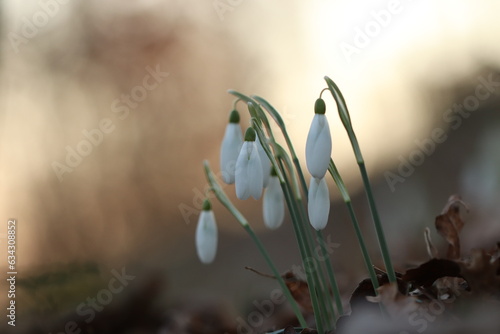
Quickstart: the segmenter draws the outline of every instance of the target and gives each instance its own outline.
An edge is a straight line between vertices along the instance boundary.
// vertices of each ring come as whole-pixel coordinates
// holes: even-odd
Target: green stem
[[[296,302],[282,277],[279,273],[268,253],[259,239],[253,231],[245,218],[232,203],[221,188],[214,175],[209,165],[208,161],[204,160],[204,167],[207,179],[210,185],[212,190],[222,205],[226,207],[229,211],[237,220],[251,237],[270,268],[273,274],[278,281],[285,296],[288,300],[301,326],[305,328],[307,324]]]
[[[394,283],[397,281],[394,268],[393,267],[385,237],[384,231],[380,220],[377,208],[375,203],[374,198],[366,169],[364,163],[360,163],[359,166],[365,187],[368,199],[375,225],[376,233],[378,238],[381,251],[389,281],[389,282]]]
[[[328,171],[334,180],[348,209],[349,213],[355,232],[362,254],[365,264],[369,273],[370,278],[375,291],[376,291],[379,286],[377,277],[364,240],[357,218],[354,211],[350,197],[343,181],[332,159],[331,159]]]
[[[300,162],[295,152],[295,150],[286,129],[286,127],[280,115],[274,107],[268,102],[264,99],[258,96],[252,96],[254,99],[264,107],[275,121],[279,127],[284,137],[287,146],[290,152],[290,155],[300,180],[304,192],[307,196],[307,187],[303,173],[300,164]]]
[[[296,195],[297,208],[300,214],[300,218],[298,223],[299,233],[304,236],[304,240],[311,260],[316,269],[312,276],[314,283],[319,288],[318,292],[320,297],[320,305],[321,311],[326,315],[325,324],[329,329],[335,326],[329,322],[330,318],[326,309],[331,309],[330,314],[335,318],[332,301],[327,282],[323,267],[312,254],[311,245],[314,244],[312,232],[305,209],[300,196],[300,190],[296,189]],[[262,105],[265,110],[269,113],[279,127],[283,135],[294,165],[295,171],[289,162],[286,152],[281,153],[286,162],[290,174],[293,180],[295,188],[297,187],[297,183],[295,175],[296,170],[304,194],[307,198],[308,191],[306,182],[301,168],[300,163],[283,121],[280,115],[272,105],[264,99],[258,96],[252,96],[253,99]],[[328,257],[326,266],[331,268],[331,263]],[[341,306],[340,296],[336,294],[335,298],[339,298]]]
[[[339,88],[329,77],[325,76],[325,80],[327,83],[329,89],[337,104],[339,115],[348,135],[360,170],[369,204],[373,219],[381,253],[385,264],[389,282],[394,283],[396,282],[396,277],[388,249],[383,228],[381,223],[368,176],[366,170],[364,161],[357,139],[353,130],[349,112],[345,101]]]
[[[313,259],[310,254],[307,243],[305,239],[306,235],[303,232],[300,226],[300,217],[298,211],[297,204],[293,199],[293,193],[289,186],[288,178],[285,173],[283,173],[285,180],[281,184],[282,190],[285,196],[285,200],[287,204],[292,220],[292,224],[294,229],[294,233],[296,237],[306,275],[310,295],[314,313],[317,329],[319,333],[324,333],[322,320],[325,319],[319,304],[315,280],[311,272],[306,265],[308,264],[309,259]]]
[[[333,316],[333,302],[328,287],[327,280],[325,279],[326,275],[322,266],[314,255],[311,247],[309,253],[309,258],[313,264],[314,271],[312,276],[316,286],[318,287],[317,292],[320,297],[320,305],[324,313],[323,318],[328,329],[333,327],[333,323],[329,321],[335,319],[328,316],[326,309],[332,309],[331,313]],[[309,245],[313,245],[314,243],[312,231],[305,208],[305,206],[301,200],[297,200],[297,207],[300,217],[300,227],[302,235],[304,235]],[[330,263],[329,259],[326,262]]]
[[[288,168],[289,174],[293,182],[295,192],[293,192],[288,185],[290,184],[283,167],[282,168],[285,179],[283,190],[291,214],[295,232],[304,265],[311,260],[316,269],[318,265],[312,253],[310,233],[307,224],[308,220],[303,218],[301,214],[301,196],[300,192],[293,168],[290,163],[285,151],[276,149],[278,154],[284,161]],[[321,292],[321,286],[317,271],[315,269],[312,273],[306,269],[306,274],[318,329],[319,332],[323,332],[322,328],[323,326],[322,321],[327,321],[328,317],[326,311],[326,307],[325,294]],[[257,96],[252,96],[252,98],[264,107],[275,121],[281,130],[292,156],[296,159],[296,155],[284,123],[279,113],[265,100]]]
[[[321,255],[324,260],[318,259],[318,264],[321,269],[321,273],[320,277],[326,278],[325,269],[328,274],[328,280],[323,278],[322,283],[323,288],[322,293],[329,298],[325,298],[328,315],[328,328],[332,329],[336,329],[335,323],[337,318],[334,305],[332,298],[332,292],[337,303],[338,296],[335,294],[338,293],[338,286],[333,282],[329,273],[328,265],[329,263],[326,248],[320,239],[322,235],[320,237],[321,231],[316,231],[318,241],[320,244],[321,251]],[[322,264],[326,267],[324,269]]]
[[[343,315],[344,312],[343,309],[342,301],[340,297],[340,292],[331,263],[328,258],[326,261],[326,268],[335,301],[337,309],[339,316]],[[329,255],[327,250],[326,245],[322,231],[317,231],[318,239],[322,249],[323,257],[328,254]]]
[[[295,172],[297,172],[303,192],[307,197],[307,186],[297,157],[284,123],[279,113],[265,100],[257,96],[249,97],[235,91],[228,91],[232,94],[248,103],[250,113],[253,119],[252,123],[257,132],[262,143],[263,133],[260,125],[261,121],[270,135],[271,144],[274,148],[276,158],[268,147],[264,148],[273,165],[278,172],[280,181],[291,216],[303,263],[310,261],[316,270],[306,270],[306,274],[317,325],[319,332],[323,332],[323,325],[329,329],[333,326],[330,322],[332,319],[328,314],[334,314],[333,305],[329,291],[325,273],[323,268],[314,256],[312,246],[314,243],[312,236],[312,232],[302,200],[301,193]],[[282,147],[276,144],[266,117],[263,114],[261,106],[265,109],[274,120],[281,130],[292,158],[295,171],[290,161],[290,159]],[[287,175],[281,161],[284,161],[289,173]],[[290,176],[292,179],[293,183],[288,182]],[[276,168],[278,163],[281,168]],[[329,259],[327,263],[331,266]],[[330,313],[326,309],[331,309]]]

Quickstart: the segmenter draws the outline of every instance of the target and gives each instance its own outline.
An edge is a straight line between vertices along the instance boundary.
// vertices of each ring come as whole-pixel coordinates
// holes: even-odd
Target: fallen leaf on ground
[[[432,243],[431,237],[430,234],[430,230],[427,226],[424,231],[424,236],[427,248],[427,250],[428,254],[431,259],[436,258],[438,258],[438,252],[437,250]]]
[[[376,303],[381,303],[385,309],[392,319],[397,319],[407,316],[418,309],[419,305],[416,298],[411,296],[406,296],[399,292],[398,285],[395,283],[390,283],[382,286],[377,289],[379,295],[375,296],[367,296],[366,299],[371,302]]]
[[[293,297],[296,301],[302,308],[306,312],[312,314],[313,312],[313,308],[309,292],[308,283],[298,278],[292,271],[288,271],[282,276],[285,282]]]
[[[455,262],[450,260],[440,259],[433,259],[428,261],[416,268],[410,269],[402,276],[402,279],[407,282],[413,284],[417,286],[422,286],[427,288],[431,286],[438,279],[444,277],[461,277],[460,272],[460,266]]]
[[[459,235],[462,230],[464,223],[460,216],[459,208],[461,203],[468,211],[467,205],[456,195],[452,195],[449,199],[442,212],[435,220],[435,226],[438,233],[449,243],[447,254],[447,259],[460,259],[460,244]]]
[[[470,259],[459,262],[464,278],[466,279],[473,293],[481,295],[494,296],[500,299],[500,276],[498,273],[500,266],[500,260],[497,256],[489,254],[484,249],[472,249]]]
[[[312,314],[313,312],[312,302],[309,294],[309,290],[308,285],[306,281],[302,280],[295,275],[293,271],[289,271],[282,275],[281,275],[286,285],[291,292],[292,296],[300,307],[308,314]],[[272,275],[266,274],[247,266],[245,269],[249,270],[261,276],[276,279],[276,277]]]

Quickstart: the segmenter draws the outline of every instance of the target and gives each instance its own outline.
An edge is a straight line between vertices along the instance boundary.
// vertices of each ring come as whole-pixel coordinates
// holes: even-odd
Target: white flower
[[[328,188],[326,182],[324,178],[319,179],[312,177],[310,181],[309,189],[308,194],[308,211],[309,219],[311,224],[316,230],[320,230],[324,229],[327,223],[329,214],[330,206],[330,201]]]
[[[235,167],[237,159],[243,143],[243,139],[241,129],[239,123],[239,113],[235,109],[231,113],[229,122],[227,125],[221,147],[220,164],[222,178],[226,184],[233,184],[235,181]]]
[[[269,182],[270,175],[271,169],[271,163],[268,156],[263,148],[259,138],[260,137],[256,136],[256,144],[262,167],[263,175],[263,188],[267,187]]]
[[[330,160],[332,147],[330,131],[328,121],[325,115],[324,116],[324,102],[319,103],[320,107],[323,106],[323,108],[318,108],[318,103],[317,101],[315,110],[315,114],[311,124],[306,143],[306,162],[308,170],[312,176],[319,179],[323,178],[327,171]],[[324,100],[318,99],[318,100],[322,101]]]
[[[199,217],[198,224],[196,230],[195,240],[197,253],[199,258],[201,262],[207,264],[211,263],[214,259],[216,254],[217,248],[217,243],[218,237],[217,226],[215,220],[215,216],[207,199],[203,205],[203,210]]]
[[[269,181],[268,186],[265,190],[263,198],[263,216],[265,225],[270,229],[274,230],[281,226],[284,219],[284,197],[280,183],[279,178],[275,175],[271,175]]]
[[[262,168],[255,139],[255,130],[252,128],[248,128],[245,134],[245,139],[236,163],[235,182],[236,194],[239,199],[244,200],[251,196],[258,200],[261,196],[263,187],[263,175]]]

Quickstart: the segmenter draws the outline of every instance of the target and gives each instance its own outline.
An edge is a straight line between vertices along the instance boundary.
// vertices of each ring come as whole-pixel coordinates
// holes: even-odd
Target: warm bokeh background
[[[104,287],[112,270],[124,267],[140,281],[156,274],[169,283],[162,293],[169,304],[185,300],[222,299],[239,309],[255,298],[266,295],[276,284],[241,269],[247,265],[267,270],[254,247],[236,223],[218,204],[214,204],[221,234],[218,258],[212,266],[202,266],[196,259],[193,237],[205,183],[201,163],[206,158],[218,169],[218,150],[233,99],[225,91],[230,88],[265,97],[281,112],[301,156],[316,97],[324,86],[323,75],[334,78],[344,93],[375,189],[396,266],[400,269],[426,257],[422,233],[424,227],[430,227],[451,193],[459,193],[471,208],[464,233],[464,250],[499,240],[500,161],[500,97],[500,22],[497,17],[500,7],[496,1],[390,1],[278,1],[188,1],[154,0],[130,1],[7,1],[1,4],[0,107],[0,219],[5,222],[0,231],[0,248],[5,249],[7,218],[18,218],[18,261],[19,279],[91,264],[101,278],[93,285],[85,281],[60,305],[56,296],[66,293],[45,285],[28,291],[25,304],[36,309],[30,315],[74,314],[75,306]],[[326,232],[340,245],[335,260],[345,297],[364,274],[351,226],[332,183],[332,216]],[[327,110],[334,140],[334,157],[347,182],[375,256],[377,250],[353,156],[331,99],[327,97]],[[263,230],[259,202],[235,200],[265,241],[283,272],[299,262],[290,224],[273,233]],[[65,163],[68,147],[75,150],[85,137],[83,132],[97,128],[105,118],[114,127],[73,170],[58,178],[53,168],[54,162]],[[438,127],[447,131],[447,140],[439,144],[407,178],[391,187],[387,181],[387,172],[397,173],[402,160],[419,154],[417,142],[426,141]],[[145,77],[155,68],[164,73],[154,89],[141,91]],[[148,93],[127,107],[116,99],[143,91]],[[451,113],[454,104],[465,104],[471,112]],[[65,286],[80,285],[71,277],[65,279]],[[242,120],[243,128],[249,124],[247,115]],[[233,187],[226,187],[232,197]],[[188,207],[190,215],[181,214]],[[6,261],[0,260],[2,272]]]

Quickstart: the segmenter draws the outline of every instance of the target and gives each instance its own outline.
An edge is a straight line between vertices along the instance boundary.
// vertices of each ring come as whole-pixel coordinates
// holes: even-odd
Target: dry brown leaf
[[[436,299],[444,301],[454,300],[458,297],[465,293],[468,289],[468,285],[464,278],[456,277],[443,277],[436,280],[434,284]]]
[[[500,297],[500,275],[497,274],[500,267],[500,259],[494,254],[488,254],[484,249],[472,249],[470,259],[458,262],[461,268],[461,271],[464,277],[467,281],[473,293],[483,295]]]
[[[437,250],[432,243],[431,237],[430,234],[430,230],[427,226],[424,231],[424,236],[427,248],[427,250],[428,254],[431,259],[439,257],[438,256],[438,252]]]
[[[491,259],[490,261],[497,261],[498,265],[497,272],[497,273],[495,274],[500,275],[500,261],[498,261],[496,260],[500,259],[500,243],[499,241],[496,245],[496,247],[492,249],[489,253],[491,255]]]
[[[460,266],[454,261],[442,259],[433,259],[428,261],[416,268],[410,269],[402,276],[402,280],[413,284],[420,287],[421,286],[428,288],[438,279],[444,277],[461,277],[460,272]]]
[[[283,333],[284,334],[295,334],[297,333],[294,327],[292,326],[288,326],[284,328]]]
[[[297,304],[302,308],[305,313],[312,314],[313,312],[312,302],[310,297],[309,290],[307,282],[298,278],[291,270],[282,275],[283,280],[290,291]],[[276,279],[275,276],[264,273],[247,266],[246,265],[245,269],[249,270],[261,276]]]
[[[375,296],[366,296],[367,300],[374,303],[382,303],[385,309],[392,319],[399,319],[402,317],[406,317],[410,314],[418,309],[419,305],[417,302],[417,298],[410,296],[406,296],[399,292],[398,285],[395,283],[390,283],[382,286],[377,289],[379,295]]]
[[[467,205],[456,195],[452,195],[449,199],[442,212],[441,215],[437,216],[435,220],[435,227],[439,234],[447,241],[449,245],[447,253],[447,259],[460,259],[460,244],[459,235],[464,225],[464,223],[460,216],[459,207],[460,204],[464,206],[468,211]]]
[[[292,271],[288,271],[282,276],[285,282],[293,297],[306,313],[313,314],[313,309],[312,302],[310,297],[309,290],[307,282],[304,281],[298,278]]]

